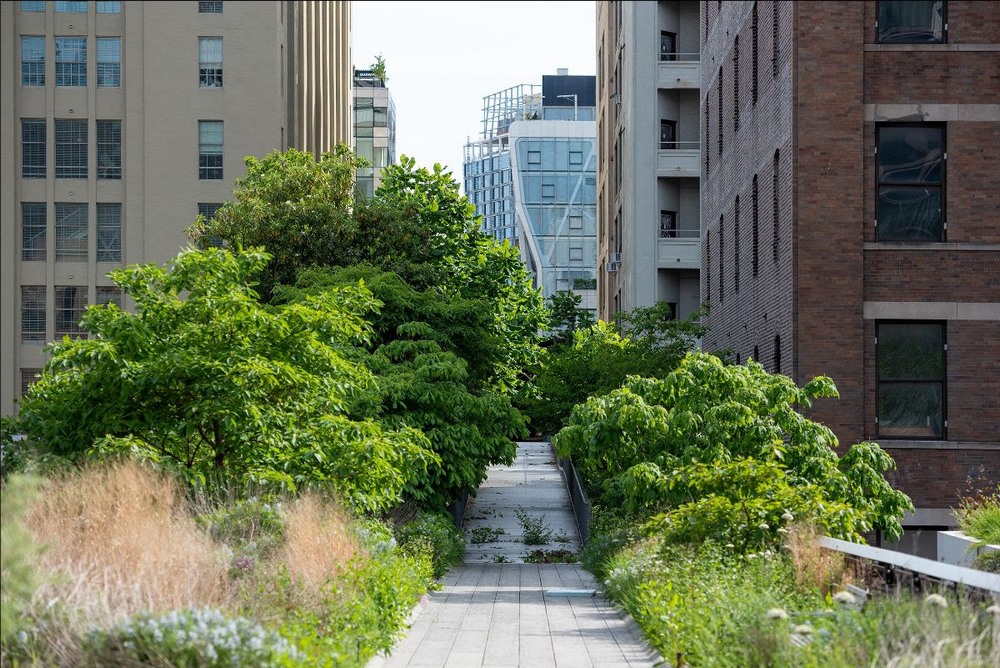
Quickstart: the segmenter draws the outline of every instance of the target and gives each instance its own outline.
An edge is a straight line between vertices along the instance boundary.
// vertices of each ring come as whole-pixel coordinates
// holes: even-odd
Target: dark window
[[[896,0],[892,1],[878,0],[877,41],[881,43],[944,43],[946,37],[945,30],[946,22],[944,0]]]
[[[759,55],[758,51],[759,45],[759,20],[758,3],[754,1],[752,12],[751,30],[752,36],[752,83],[751,87],[752,103],[755,105],[758,99],[758,77]]]
[[[676,139],[676,135],[677,126],[676,121],[661,119],[660,124],[660,149],[677,149]]]
[[[46,337],[46,286],[21,286],[21,341],[44,341]]]
[[[943,194],[944,158],[944,128],[940,126],[921,124],[917,125],[885,125],[877,127],[878,191],[876,218],[876,236],[879,241],[901,240],[912,241],[942,241],[944,237]]]
[[[779,191],[780,183],[779,172],[780,160],[779,151],[776,150],[773,158],[772,179],[772,193],[773,197],[772,216],[772,254],[774,263],[777,263],[779,251]]]
[[[719,231],[719,302],[722,303],[724,299],[724,216],[720,216]]]
[[[677,57],[676,49],[677,37],[675,33],[665,31],[661,31],[660,36],[660,61],[674,61]]]
[[[88,257],[88,217],[87,204],[75,203],[55,203],[55,258],[57,262],[86,262]]]
[[[752,270],[753,276],[757,276],[759,272],[759,202],[758,179],[757,175],[755,174],[752,181]]]
[[[199,84],[201,88],[221,88],[223,84],[223,37],[199,37]]]
[[[199,179],[206,180],[221,180],[223,176],[223,136],[224,132],[223,121],[199,121]]]
[[[718,154],[721,156],[723,152],[724,144],[723,106],[723,73],[721,67],[720,67],[718,75]]]
[[[46,204],[42,202],[21,202],[21,261],[44,261],[46,257],[46,243],[47,227]]]
[[[212,13],[219,14],[223,13],[223,2],[221,1],[199,1],[198,8],[199,13]]]
[[[79,324],[86,306],[87,296],[87,288],[82,286],[55,286],[55,338],[60,339],[67,335],[73,338],[86,338],[86,334]]]
[[[222,205],[221,203],[198,203],[198,214],[204,217],[206,223],[210,222],[215,216],[217,212]],[[224,246],[224,242],[222,238],[211,236],[207,236],[204,240],[205,245],[213,247],[220,247]]]
[[[97,179],[118,180],[122,178],[122,145],[121,120],[96,120],[97,140]]]
[[[87,121],[74,119],[55,119],[55,178],[88,178],[88,142]]]
[[[97,86],[115,88],[120,87],[121,81],[121,37],[97,37]]]
[[[772,76],[776,77],[778,73],[779,45],[779,4],[778,0],[772,0]]]
[[[96,305],[102,305],[115,304],[118,308],[122,308],[122,293],[121,288],[117,287],[101,286],[96,287]]]
[[[97,203],[97,262],[113,262],[117,263],[122,261],[122,205],[118,203]]]
[[[707,174],[710,168],[710,152],[709,148],[710,144],[710,133],[709,126],[710,117],[709,110],[710,104],[708,99],[706,96],[704,104],[704,128],[705,130],[704,145],[703,151],[705,156],[705,168]]]
[[[705,244],[706,250],[706,261],[705,265],[706,269],[706,296],[707,300],[711,301],[712,295],[711,258],[711,240],[710,231],[706,231],[706,240]]]
[[[775,373],[778,374],[782,373],[781,352],[781,341],[780,336],[776,336],[774,342],[774,351],[775,369]]]
[[[945,401],[945,326],[939,322],[884,322],[877,324],[878,409],[878,436],[883,437],[942,439],[946,424]]]
[[[734,42],[733,57],[733,87],[734,93],[733,116],[734,132],[738,132],[740,124],[740,109],[739,86],[739,38],[737,35]]]
[[[675,238],[678,236],[677,231],[677,211],[660,210],[660,219],[659,238]]]
[[[739,197],[735,198],[734,213],[734,241],[733,245],[734,249],[734,290],[738,294],[740,286],[740,206]]]
[[[45,178],[47,174],[46,157],[46,121],[42,119],[22,119],[22,178]]]
[[[753,354],[753,360],[757,362],[759,362],[759,347],[755,345],[754,347]]]
[[[35,36],[21,35],[21,86],[37,87],[45,85],[45,36]]]
[[[56,64],[55,77],[56,86],[67,87],[83,87],[87,85],[87,46],[86,37],[73,37],[65,36],[55,38],[55,60]]]

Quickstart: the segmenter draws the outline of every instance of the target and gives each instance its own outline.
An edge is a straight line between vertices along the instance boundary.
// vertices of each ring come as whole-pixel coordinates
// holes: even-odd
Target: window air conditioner
[[[610,273],[615,273],[619,271],[621,265],[621,261],[609,261],[606,266],[607,271]]]

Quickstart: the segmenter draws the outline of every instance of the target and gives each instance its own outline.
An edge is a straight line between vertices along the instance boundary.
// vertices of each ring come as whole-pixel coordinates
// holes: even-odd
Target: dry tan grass
[[[819,588],[824,596],[833,589],[847,581],[848,571],[844,557],[839,553],[823,549],[819,545],[817,540],[821,534],[814,526],[798,524],[790,527],[784,543],[792,562],[795,573],[796,585],[799,589]]]
[[[228,600],[227,563],[211,539],[194,524],[175,481],[133,461],[106,465],[94,465],[52,481],[31,510],[26,525],[40,543],[47,545],[42,567],[58,576],[37,593],[44,601],[55,600],[84,613],[92,623],[107,623],[141,611],[160,611],[193,606],[225,607]]]
[[[293,580],[307,591],[319,591],[328,580],[337,574],[358,551],[360,545],[350,531],[350,519],[338,506],[314,493],[306,493],[291,503],[287,511],[286,541],[274,560],[286,565]]]

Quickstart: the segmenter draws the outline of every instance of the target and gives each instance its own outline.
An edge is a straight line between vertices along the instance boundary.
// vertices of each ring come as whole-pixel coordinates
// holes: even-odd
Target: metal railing
[[[700,149],[700,141],[660,141],[659,146],[660,150],[681,150]]]
[[[658,62],[700,62],[700,53],[662,53],[658,53]]]

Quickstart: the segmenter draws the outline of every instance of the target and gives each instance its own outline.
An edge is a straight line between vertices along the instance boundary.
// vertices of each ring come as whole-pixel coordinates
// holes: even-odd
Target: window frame
[[[87,179],[89,175],[89,136],[88,119],[54,119],[55,125],[54,141],[55,147],[55,179]],[[76,130],[70,132],[71,127]]]
[[[28,202],[22,201],[20,214],[21,256],[21,262],[45,261],[47,257],[47,202]],[[38,217],[40,211],[41,217],[39,221]]]
[[[97,162],[96,167],[98,180],[121,180],[123,176],[123,144],[122,123],[121,119],[98,119],[95,121]],[[108,141],[107,132],[114,132],[116,128],[116,141]],[[115,139],[114,134],[111,139]]]
[[[87,333],[80,325],[80,321],[87,306],[87,287],[78,285],[55,285],[53,310],[54,322],[54,336],[58,340],[66,336],[73,338],[87,339]],[[66,319],[73,317],[71,323]]]
[[[54,4],[54,11],[57,13],[87,13],[88,7],[87,8],[88,3],[85,1],[73,1],[57,0]]]
[[[56,262],[87,262],[89,258],[89,204],[76,202],[56,202],[55,207],[54,234]],[[81,226],[78,214],[82,211],[83,217]]]
[[[98,88],[121,88],[121,36],[97,36],[96,41],[96,75]],[[107,49],[102,49],[102,45],[108,45],[115,43],[116,47],[113,61],[106,59]]]
[[[20,342],[44,342],[47,338],[47,320],[46,285],[22,285],[20,292],[20,307],[19,311],[20,323]],[[25,327],[28,322],[35,323],[35,327],[29,328]]]
[[[198,36],[199,88],[204,89],[218,89],[224,87],[224,42],[222,36]],[[217,60],[209,59],[215,55],[219,56]]]
[[[122,263],[123,222],[123,208],[121,203],[115,202],[101,202],[96,204],[96,262],[101,263]]]
[[[43,118],[21,118],[21,178],[47,178],[47,120]],[[41,127],[41,141],[34,137],[30,142],[26,137],[31,127],[35,128],[35,134],[37,134],[37,128]],[[29,157],[33,158],[29,165]]]
[[[875,43],[880,44],[948,44],[948,5],[947,0],[939,0],[941,4],[941,34],[940,38],[925,39],[894,39],[890,36],[888,39],[883,34],[883,26],[880,25],[883,4],[897,2],[900,0],[877,0],[875,10]],[[906,5],[913,6],[912,0],[907,0]],[[927,1],[933,2],[936,0],[929,0]]]
[[[658,238],[678,238],[677,218],[678,212],[676,211],[660,209],[660,218]],[[669,224],[665,225],[665,221]]]
[[[100,0],[95,3],[95,10],[97,14],[121,14],[122,3],[120,1],[114,1]]]
[[[20,86],[25,87],[45,87],[45,35],[20,35]],[[41,45],[40,58],[26,58],[26,55],[37,55],[37,49],[30,51],[26,48],[29,41],[36,42],[40,41]]]
[[[199,180],[224,180],[224,120],[198,120],[198,132]],[[219,129],[219,143],[210,143],[203,140],[205,133],[202,128],[207,128],[209,124],[217,124]],[[218,156],[218,164],[209,164],[211,156]],[[206,151],[206,148],[218,147],[218,151]],[[211,162],[215,161],[214,157]]]
[[[942,122],[894,123],[887,122],[875,124],[875,213],[875,238],[876,242],[905,243],[940,243],[947,240],[947,124]],[[885,153],[882,149],[882,129],[890,129],[915,128],[940,130],[940,178],[938,184],[923,182],[883,182],[881,160]],[[933,239],[925,239],[914,237],[882,237],[882,231],[886,226],[879,224],[883,187],[900,190],[939,189],[939,235]]]
[[[87,72],[87,37],[72,35],[55,36],[55,87],[86,87],[88,83]],[[71,60],[66,58],[70,53],[76,57]],[[70,46],[69,42],[73,42],[76,46]]]
[[[676,120],[660,118],[660,123],[659,140],[658,142],[659,150],[675,150],[678,148],[677,131],[678,124]],[[669,129],[670,138],[666,140],[664,130]]]
[[[677,33],[664,30],[660,30],[660,43],[659,62],[669,62],[677,60]],[[665,49],[665,46],[670,47]]]
[[[199,0],[198,5],[198,14],[221,14],[224,12],[223,3],[221,0],[214,1],[208,0],[209,1]]]
[[[27,0],[29,1],[22,0],[19,4],[19,8],[21,12],[34,13],[44,13],[46,10],[46,4],[44,0],[36,1]]]
[[[875,403],[876,437],[880,439],[903,440],[921,440],[940,441],[947,440],[948,432],[948,357],[947,320],[917,320],[881,319],[875,321]],[[935,325],[940,329],[941,339],[941,373],[939,381],[925,378],[899,378],[883,379],[881,366],[884,343],[880,328],[885,325],[896,326],[903,325],[922,326]],[[884,433],[881,409],[883,385],[900,384],[904,383],[915,384],[939,384],[940,390],[941,434],[928,436]]]

